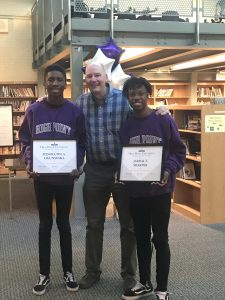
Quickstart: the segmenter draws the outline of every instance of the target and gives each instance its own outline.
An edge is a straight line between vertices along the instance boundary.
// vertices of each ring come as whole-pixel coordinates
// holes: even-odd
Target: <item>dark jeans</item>
[[[87,217],[86,240],[86,254],[85,258],[86,270],[87,273],[94,273],[98,276],[100,275],[101,271],[100,265],[102,260],[103,244],[103,237],[106,208],[110,198],[111,192],[118,212],[120,225],[121,255],[121,274],[122,278],[130,277],[134,277],[136,273],[137,262],[136,257],[136,241],[131,217],[129,207],[129,201],[123,185],[115,183],[115,173],[117,169],[117,166],[104,166],[96,164],[91,164],[87,163],[85,166],[84,202]]]
[[[56,201],[56,222],[59,230],[60,240],[60,245],[62,262],[63,272],[72,272],[72,244],[71,229],[69,219],[69,215],[71,206],[73,191],[73,185],[69,185],[57,186],[44,182],[34,181],[34,185],[37,202],[40,223],[39,226],[39,257],[40,273],[44,275],[49,275],[50,271],[50,263],[51,241],[51,231],[53,222],[52,211],[52,202],[54,198]]]
[[[171,193],[150,197],[130,198],[130,202],[131,214],[133,218],[135,233],[136,234],[138,262],[139,266],[140,282],[144,284],[151,279],[151,259],[152,255],[151,238],[151,229],[153,234],[153,238],[152,240],[156,250],[156,275],[157,289],[161,291],[166,291],[167,287],[170,264],[170,250],[168,240],[168,228],[171,206]]]

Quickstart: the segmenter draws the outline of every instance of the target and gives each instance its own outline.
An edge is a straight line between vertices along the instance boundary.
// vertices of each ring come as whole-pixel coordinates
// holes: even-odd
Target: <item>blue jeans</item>
[[[52,211],[52,202],[55,197],[56,203],[56,222],[59,230],[60,240],[60,245],[62,261],[63,272],[72,272],[72,244],[71,229],[69,219],[69,214],[70,212],[74,185],[66,185],[58,186],[54,185],[44,182],[34,181],[34,185],[37,202],[40,223],[39,224],[39,257],[40,273],[44,275],[48,276],[50,272],[50,263],[51,241],[51,231],[53,222]]]
[[[103,241],[104,224],[105,220],[106,208],[112,193],[113,199],[118,212],[120,227],[121,253],[121,274],[122,278],[130,277],[134,277],[136,273],[137,262],[136,261],[136,243],[132,220],[131,217],[129,207],[129,200],[125,192],[124,186],[115,182],[115,173],[117,169],[117,165],[105,166],[97,164],[86,163],[84,170],[85,172],[85,180],[83,192],[84,192],[84,202],[87,220],[86,237],[86,254],[85,259],[86,269],[86,273],[95,273],[98,277],[101,273],[100,265],[102,261]]]
[[[167,289],[168,277],[170,265],[170,251],[168,239],[168,226],[170,217],[171,203],[171,193],[148,197],[140,197],[130,198],[130,206],[133,219],[137,243],[137,250],[139,270],[140,278],[140,282],[144,284],[151,279],[151,259],[152,255],[151,238],[151,230],[153,235],[152,240],[156,250],[156,275],[157,289],[161,291],[166,291]]]

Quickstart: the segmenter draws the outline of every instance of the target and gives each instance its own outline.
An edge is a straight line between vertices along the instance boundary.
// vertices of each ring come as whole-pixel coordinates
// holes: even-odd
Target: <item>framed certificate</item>
[[[32,168],[33,172],[36,172],[40,174],[66,174],[71,172],[72,170],[77,169],[77,155],[76,140],[33,140],[32,158]]]
[[[0,147],[3,146],[13,146],[13,109],[11,104],[0,104]]]
[[[148,145],[144,146],[140,145],[130,145],[122,147],[122,152],[120,172],[120,181],[138,181],[142,182],[161,181],[162,158],[163,150],[163,145],[153,144],[155,145]]]

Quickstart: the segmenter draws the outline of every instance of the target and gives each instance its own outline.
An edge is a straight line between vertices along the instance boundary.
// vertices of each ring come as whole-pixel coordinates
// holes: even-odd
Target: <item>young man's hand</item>
[[[83,169],[79,168],[80,169],[75,169],[71,171],[70,176],[71,176],[78,179],[83,172]]]
[[[31,171],[29,166],[27,166],[26,169],[27,174],[29,178],[34,179],[35,179],[40,175],[38,173],[34,172]]]

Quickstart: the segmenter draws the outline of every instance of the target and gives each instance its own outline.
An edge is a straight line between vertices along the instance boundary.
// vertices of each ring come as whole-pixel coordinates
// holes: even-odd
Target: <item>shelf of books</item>
[[[155,103],[155,105],[177,105],[188,104],[190,97],[190,87],[189,83],[185,83],[177,82],[170,83],[166,82],[162,83],[156,83],[152,83],[153,88],[153,92]]]
[[[173,198],[173,209],[198,222],[204,224],[225,222],[225,207],[224,202],[225,180],[225,167],[224,163],[225,143],[225,105],[211,105],[171,106],[170,108],[179,130],[182,140],[186,147],[186,161],[184,167],[177,175],[176,185]]]
[[[224,97],[224,83],[220,82],[209,82],[211,83],[205,82],[199,82],[197,85],[197,100],[199,103],[206,104],[210,104],[211,100],[212,99],[217,98],[215,99],[220,99]]]
[[[192,86],[190,82],[157,82],[151,81],[153,92],[148,104],[153,107],[157,107],[163,105],[188,105],[197,104],[201,105],[206,104],[225,104],[225,82],[198,82],[194,89],[196,92],[195,96],[191,95]]]
[[[25,112],[27,108],[31,103],[37,99],[37,84],[33,82],[18,82],[20,83],[12,82],[14,83],[8,82],[0,83],[0,105],[12,105],[12,114],[13,122],[12,120],[13,128],[13,145],[9,146],[0,146],[0,161],[4,161],[4,159],[9,158],[17,158],[20,154],[21,148],[18,137],[18,133],[19,129],[24,117]]]

